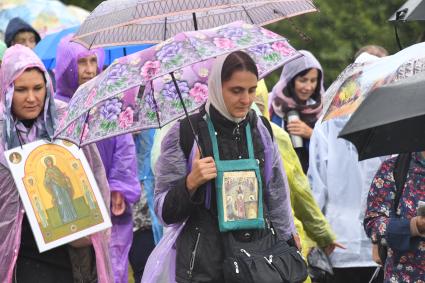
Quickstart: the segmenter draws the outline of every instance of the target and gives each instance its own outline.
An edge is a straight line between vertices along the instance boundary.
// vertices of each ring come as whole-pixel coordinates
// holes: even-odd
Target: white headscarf
[[[244,120],[246,117],[240,118],[236,118],[231,115],[228,110],[225,104],[222,93],[222,87],[221,76],[223,65],[226,59],[229,54],[221,55],[216,58],[209,76],[208,83],[208,98],[206,104],[206,111],[210,116],[210,106],[213,105],[216,110],[227,119],[233,122],[238,123]]]

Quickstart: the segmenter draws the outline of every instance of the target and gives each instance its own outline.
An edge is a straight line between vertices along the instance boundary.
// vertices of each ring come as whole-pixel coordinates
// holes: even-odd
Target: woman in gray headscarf
[[[161,154],[156,165],[155,211],[166,227],[165,235],[153,252],[147,264],[142,282],[158,282],[168,273],[164,282],[224,282],[223,263],[225,255],[224,238],[227,232],[222,232],[220,211],[225,211],[227,187],[223,185],[223,199],[215,197],[220,184],[230,184],[218,181],[220,177],[219,171],[221,162],[249,160],[253,157],[258,168],[258,184],[262,186],[262,193],[251,197],[250,182],[240,183],[230,199],[235,200],[238,194],[246,196],[245,205],[250,208],[252,199],[263,198],[268,216],[277,232],[278,238],[285,241],[292,241],[295,230],[291,211],[287,181],[281,162],[278,150],[266,125],[250,108],[254,100],[257,86],[258,74],[255,62],[245,53],[239,51],[217,58],[210,74],[208,85],[209,95],[205,107],[198,113],[189,117],[194,127],[202,154],[195,143],[190,144],[191,152],[184,152],[186,138],[192,134],[183,130],[188,128],[188,117],[178,122],[169,132],[162,143]],[[260,234],[266,229],[251,229],[235,230],[231,232],[238,239],[243,238],[248,241],[252,238],[261,238]],[[241,170],[236,166],[232,170]],[[251,214],[245,218],[253,218]],[[234,215],[227,220],[232,221]]]

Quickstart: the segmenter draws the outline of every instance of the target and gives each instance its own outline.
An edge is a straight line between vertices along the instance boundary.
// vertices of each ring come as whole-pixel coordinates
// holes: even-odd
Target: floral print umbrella
[[[180,33],[172,38],[148,49],[117,59],[102,73],[88,82],[80,86],[69,103],[67,111],[61,120],[55,136],[68,140],[82,146],[109,137],[150,128],[159,128],[189,112],[196,110],[205,103],[208,93],[207,80],[215,57],[238,50],[245,50],[255,60],[261,78],[291,60],[301,56],[283,37],[263,28],[241,22],[236,22],[227,25],[207,30]]]
[[[338,77],[326,91],[323,100],[324,108],[320,120],[324,122],[329,120],[348,116],[354,113],[368,95],[375,89],[399,79],[409,76],[414,72],[419,72],[419,70],[425,70],[425,43],[420,43],[404,49],[393,55],[363,62],[356,62],[348,66]]]

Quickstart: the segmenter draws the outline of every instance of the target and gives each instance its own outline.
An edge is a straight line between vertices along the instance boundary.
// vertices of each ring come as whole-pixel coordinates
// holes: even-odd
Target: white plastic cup
[[[303,147],[303,140],[301,136],[295,135],[290,135],[292,144],[294,148],[299,148]],[[288,123],[292,122],[293,121],[298,120],[300,119],[298,111],[294,110],[292,110],[287,113],[288,120],[287,118]]]

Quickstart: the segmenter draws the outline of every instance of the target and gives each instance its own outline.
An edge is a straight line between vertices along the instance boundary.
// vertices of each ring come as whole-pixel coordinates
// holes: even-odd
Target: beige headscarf
[[[225,104],[222,93],[222,87],[221,76],[223,65],[226,59],[229,54],[225,54],[227,55],[222,55],[217,57],[213,65],[208,81],[208,98],[206,104],[206,111],[210,116],[210,106],[213,105],[216,110],[227,119],[236,123],[242,122],[245,118],[236,118],[231,115],[228,110]]]

